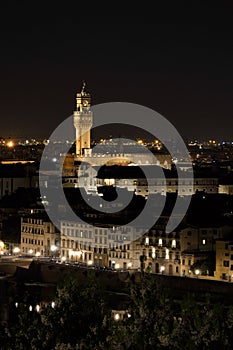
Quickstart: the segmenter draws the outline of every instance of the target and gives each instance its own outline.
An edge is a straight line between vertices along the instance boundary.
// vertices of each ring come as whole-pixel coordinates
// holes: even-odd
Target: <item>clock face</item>
[[[85,100],[84,99],[83,104],[84,107],[88,106],[88,102],[89,101]]]

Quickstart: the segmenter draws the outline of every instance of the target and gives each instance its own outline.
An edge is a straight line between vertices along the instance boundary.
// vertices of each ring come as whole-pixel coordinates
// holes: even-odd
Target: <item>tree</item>
[[[14,314],[7,326],[0,327],[1,350],[81,350],[154,350],[158,349],[175,350],[186,350],[213,349],[230,350],[233,342],[233,306],[225,306],[215,302],[207,295],[205,300],[197,301],[194,294],[186,294],[183,300],[177,299],[171,290],[165,289],[160,283],[158,277],[148,274],[144,275],[140,284],[132,283],[130,291],[130,304],[123,320],[115,321],[112,316],[105,299],[104,291],[97,282],[94,275],[89,275],[85,285],[80,286],[76,276],[68,273],[60,282],[57,287],[57,294],[55,300],[55,307],[48,305],[43,308],[41,312],[36,312],[34,307],[32,311],[22,303],[18,308],[14,308]]]
[[[101,339],[106,337],[104,325],[105,319],[109,315],[109,311],[106,305],[102,289],[92,277],[88,277],[86,285],[81,287],[78,282],[77,277],[71,274],[67,274],[58,285],[54,308],[49,305],[43,308],[41,312],[29,311],[28,307],[21,305],[13,323],[9,325],[9,336],[10,344],[18,344],[13,347],[8,347],[16,350],[21,349],[53,349],[61,347],[63,343],[69,348],[75,348],[76,344],[92,344],[92,350],[96,347]]]

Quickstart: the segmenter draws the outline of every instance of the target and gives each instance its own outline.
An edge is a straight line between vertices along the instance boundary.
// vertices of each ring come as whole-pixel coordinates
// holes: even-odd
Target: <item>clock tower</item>
[[[92,113],[90,109],[91,98],[90,94],[86,92],[85,87],[86,89],[86,84],[87,83],[83,82],[82,88],[80,93],[77,93],[76,98],[76,111],[74,111],[74,124],[76,131],[76,155],[79,156],[83,156],[85,152],[85,149],[90,149],[91,142],[90,135],[90,130],[92,126]]]

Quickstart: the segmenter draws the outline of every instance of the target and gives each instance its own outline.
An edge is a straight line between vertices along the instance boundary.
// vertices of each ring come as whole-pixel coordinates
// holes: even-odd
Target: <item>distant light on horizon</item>
[[[7,147],[12,148],[14,147],[14,142],[13,141],[10,141],[7,143]]]

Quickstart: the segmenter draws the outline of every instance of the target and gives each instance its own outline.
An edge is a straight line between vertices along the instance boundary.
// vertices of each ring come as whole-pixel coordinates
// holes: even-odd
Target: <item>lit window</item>
[[[166,254],[165,259],[169,259],[169,251],[170,250],[166,249]]]
[[[162,239],[160,238],[158,242],[158,245],[161,246],[162,246]]]
[[[172,245],[171,243],[172,248],[176,248],[176,240],[174,238],[172,241]]]
[[[153,246],[152,251],[152,257],[154,260],[156,256],[155,252],[155,248]],[[233,260],[233,259],[232,258],[232,260]]]
[[[206,244],[206,240],[204,238],[202,241],[203,246],[204,245]]]
[[[149,245],[149,237],[146,237],[145,240],[145,244],[148,245]]]

